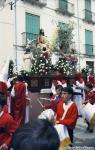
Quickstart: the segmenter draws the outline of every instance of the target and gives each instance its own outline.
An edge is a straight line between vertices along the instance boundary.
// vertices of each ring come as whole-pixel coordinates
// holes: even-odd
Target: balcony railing
[[[57,11],[65,15],[73,16],[74,14],[74,4],[71,3],[64,0],[59,0],[59,8],[58,6]]]
[[[38,34],[29,33],[27,32],[23,32],[22,35],[22,45],[27,45],[25,44],[29,41],[27,40],[31,40],[32,41],[37,39],[38,35]]]
[[[86,55],[93,55],[94,50],[95,46],[87,44],[85,44],[85,49]]]
[[[43,7],[47,5],[47,0],[22,0],[30,3],[31,3],[35,5],[37,5],[41,7]]]
[[[95,13],[94,13],[90,11],[85,9],[84,11],[84,15],[83,20],[89,23],[95,24]]]

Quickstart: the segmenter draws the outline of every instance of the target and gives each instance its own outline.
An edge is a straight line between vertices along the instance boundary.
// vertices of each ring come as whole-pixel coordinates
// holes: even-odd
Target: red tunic
[[[63,104],[64,102],[62,100],[58,103],[57,108],[57,115],[56,120],[60,122],[58,123],[61,124],[65,125],[70,128],[74,128],[75,127],[78,116],[78,112],[76,104],[73,102],[73,104],[71,104],[71,105],[68,109],[66,114],[63,120],[61,120],[62,117],[65,111],[64,112]]]
[[[12,117],[12,116],[7,113],[4,112],[2,115],[1,117],[0,115],[0,146],[5,143],[6,144],[9,146],[11,141],[12,135],[15,131],[16,129],[16,124]]]
[[[26,86],[24,82],[16,82],[14,85],[15,96],[13,98],[12,97],[11,108],[12,115],[14,119],[17,123],[18,128],[22,122],[23,123],[25,118],[25,114],[26,102]]]
[[[91,91],[87,93],[85,98],[85,102],[83,103],[87,103],[89,101],[92,105],[95,104],[95,92],[93,91]]]
[[[54,94],[51,99],[50,103],[44,106],[45,109],[52,109],[56,114],[57,109],[57,105],[59,102],[61,98],[61,96],[58,97],[56,94]]]
[[[4,93],[6,97],[6,105],[4,107],[4,111],[7,112],[8,112],[7,100],[8,96],[8,91],[7,84],[4,82],[0,81],[0,92]]]
[[[7,100],[7,86],[5,82],[0,81],[0,92],[3,92],[5,95]]]

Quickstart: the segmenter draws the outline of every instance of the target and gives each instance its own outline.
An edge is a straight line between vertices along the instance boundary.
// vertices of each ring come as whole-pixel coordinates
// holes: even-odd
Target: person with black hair
[[[0,91],[0,150],[7,150],[10,145],[11,140],[12,136],[16,129],[16,124],[11,115],[5,112],[4,109],[3,109],[6,104],[6,96],[2,93]]]
[[[29,125],[29,123],[24,125],[22,128],[18,129],[17,130],[14,135],[12,139],[11,148],[12,146],[13,150],[58,150],[60,143],[59,137],[57,132],[55,128],[53,126],[48,120],[42,119],[38,119],[34,121],[33,121]]]
[[[58,124],[62,124],[66,126],[68,130],[71,141],[73,144],[73,130],[75,127],[77,121],[78,115],[78,110],[76,105],[75,102],[72,101],[73,95],[73,89],[70,87],[64,87],[62,90],[62,98],[58,104],[57,107],[56,123]]]

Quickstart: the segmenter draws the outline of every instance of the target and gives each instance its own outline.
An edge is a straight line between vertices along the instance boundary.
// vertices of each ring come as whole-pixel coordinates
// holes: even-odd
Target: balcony
[[[83,13],[84,15],[83,20],[89,23],[94,24],[95,24],[95,13],[94,13],[90,11],[85,9]]]
[[[64,0],[59,0],[59,7],[55,10],[58,12],[62,13],[64,15],[73,16],[74,14],[74,4],[71,3]]]
[[[27,32],[23,32],[22,35],[22,44],[23,46],[26,45],[27,41],[28,43],[28,40],[32,41],[36,41],[36,40],[38,36],[38,34],[29,33]]]
[[[47,5],[47,0],[23,0],[21,1],[25,1],[34,5],[39,5],[37,6],[43,7]]]

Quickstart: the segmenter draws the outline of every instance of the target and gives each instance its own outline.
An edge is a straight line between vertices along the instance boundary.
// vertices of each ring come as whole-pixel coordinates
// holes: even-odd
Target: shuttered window
[[[40,17],[39,16],[27,13],[26,14],[26,39],[32,40],[38,37],[36,36],[39,34],[40,26]]]
[[[88,30],[85,30],[85,44],[86,54],[89,55],[93,55],[93,32]]]
[[[59,0],[59,8],[65,12],[67,12],[67,8],[68,4],[67,5],[67,0]]]
[[[85,0],[85,19],[89,21],[92,19],[91,4],[91,0]]]

